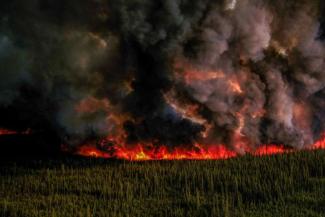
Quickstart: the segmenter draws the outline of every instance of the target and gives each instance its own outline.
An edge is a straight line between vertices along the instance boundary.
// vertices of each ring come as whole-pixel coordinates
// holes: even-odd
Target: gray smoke
[[[220,129],[228,129],[227,141],[232,141],[238,133],[251,145],[265,143],[280,143],[298,147],[312,144],[319,134],[315,133],[312,122],[321,115],[310,114],[310,108],[318,107],[318,103],[323,104],[324,98],[317,102],[313,99],[312,104],[304,103],[311,100],[317,92],[325,88],[324,55],[324,43],[318,39],[319,25],[317,16],[312,12],[318,3],[302,1],[287,3],[279,3],[280,7],[275,10],[272,5],[277,3],[265,1],[228,1],[226,7],[216,4],[213,10],[209,11],[207,15],[187,45],[192,49],[184,49],[185,61],[197,68],[202,77],[208,72],[215,71],[216,75],[221,71],[225,73],[224,77],[192,81],[187,86],[188,93],[211,112],[213,118],[209,120],[217,129],[211,130],[210,134],[217,134]],[[241,91],[232,88],[234,81]],[[305,111],[296,111],[303,105]],[[324,131],[324,123],[322,123],[320,128]]]
[[[0,9],[0,113],[4,113],[0,126],[6,127],[9,122],[39,130],[48,128],[55,131],[62,141],[75,146],[89,140],[95,140],[107,137],[122,137],[128,142],[152,142],[156,144],[177,145],[198,142],[205,144],[225,143],[240,152],[241,144],[254,147],[264,143],[284,144],[299,148],[312,144],[325,129],[324,118],[324,97],[325,79],[324,62],[325,46],[321,38],[323,29],[322,24],[323,16],[319,1],[295,0],[290,1],[252,0],[201,0],[156,0],[100,0],[72,1],[34,0],[28,1],[15,0],[4,2]],[[194,113],[186,110],[193,105],[198,108]],[[19,111],[19,117],[9,111]]]

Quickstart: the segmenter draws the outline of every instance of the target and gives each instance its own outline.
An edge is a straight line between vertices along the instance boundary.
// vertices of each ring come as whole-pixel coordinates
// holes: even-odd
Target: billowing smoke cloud
[[[325,84],[323,67],[324,57],[324,43],[317,37],[320,31],[317,15],[318,3],[304,1],[280,3],[278,8],[273,8],[274,2],[260,1],[226,2],[226,7],[216,5],[214,9],[209,11],[192,38],[188,40],[183,53],[187,62],[198,68],[202,77],[207,76],[206,72],[216,71],[215,73],[223,72],[224,76],[218,78],[198,79],[187,83],[187,89],[192,98],[210,111],[211,116],[207,117],[216,130],[211,130],[211,137],[215,137],[221,129],[226,129],[226,141],[234,146],[241,146],[239,140],[245,143],[256,145],[263,143],[277,143],[288,144],[295,147],[301,147],[312,143],[318,136],[313,128],[313,121],[322,122],[312,115],[320,116],[322,115],[311,114],[310,109],[325,100],[318,97],[319,101],[306,104],[306,101],[312,100],[314,94],[323,89]],[[324,124],[319,124],[318,128],[324,129]]]
[[[324,98],[325,79],[323,30],[324,20],[321,2],[302,0],[295,1],[243,0],[239,1],[189,0],[128,0],[108,1],[104,0],[68,1],[36,0],[26,1],[14,0],[4,2],[0,10],[0,114],[2,127],[32,128],[36,131],[49,130],[59,137],[62,142],[75,146],[87,141],[109,137],[129,143],[139,142],[169,145],[189,145],[199,142],[203,144],[223,143],[241,152],[241,146],[257,146],[264,143],[284,144],[299,148],[312,144],[325,129]]]

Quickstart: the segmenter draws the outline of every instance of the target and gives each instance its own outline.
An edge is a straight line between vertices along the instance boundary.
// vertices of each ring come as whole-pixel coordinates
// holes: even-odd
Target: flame
[[[77,155],[90,157],[99,158],[110,158],[113,156],[111,156],[107,153],[103,151],[101,151],[95,147],[93,146],[82,146],[76,153]]]
[[[265,145],[261,146],[257,149],[255,151],[253,154],[253,155],[258,156],[272,155],[279,154],[288,153],[292,151],[292,150],[287,148],[282,145]]]
[[[321,139],[315,142],[315,143],[309,148],[313,150],[317,149],[315,150],[320,149],[325,149],[325,133],[324,133],[321,138]]]
[[[142,161],[165,160],[219,160],[233,158],[243,155],[243,153],[239,153],[232,149],[224,145],[204,145],[196,144],[190,147],[187,146],[181,147],[155,146],[151,144],[146,145],[144,144],[129,145],[123,144],[125,145],[114,145],[107,148],[101,147],[97,147],[93,145],[83,145],[74,153],[81,156],[97,158],[111,158],[132,161]],[[276,145],[273,144],[269,145],[262,145],[252,150],[247,146],[243,147],[246,154],[259,157],[261,156],[274,155],[288,153],[292,153],[296,151],[295,149],[287,147],[283,145]],[[325,149],[325,133],[321,139],[314,144],[304,150],[310,150]],[[106,139],[99,144],[105,144]]]
[[[82,146],[77,152],[78,155],[90,157],[103,158],[113,158],[125,160],[136,161],[161,160],[203,160],[222,159],[226,159],[238,156],[235,152],[229,149],[224,146],[220,145],[204,147],[198,144],[190,148],[184,147],[180,147],[170,148],[166,146],[160,146],[146,145],[136,144],[138,145],[129,146],[125,145],[121,146],[113,146],[112,149],[106,152],[105,151],[101,151],[95,147],[89,146]]]
[[[235,151],[223,145],[215,145],[205,146],[197,144],[191,148],[187,147],[180,147],[170,148],[166,146],[160,146],[156,147],[152,145],[143,145],[139,144],[134,146],[113,146],[111,150],[107,151],[102,151],[93,146],[83,146],[75,153],[82,156],[100,158],[114,158],[124,160],[135,161],[170,160],[216,160],[227,159],[237,157],[240,155]],[[254,156],[258,156],[280,154],[288,152],[292,150],[283,146],[269,145],[264,145],[259,147],[255,150],[246,153],[250,154]]]
[[[31,130],[32,129],[28,129],[24,131],[16,131],[8,129],[2,128],[0,128],[0,136],[9,135],[27,135],[32,133]]]
[[[88,157],[101,158],[109,158],[134,161],[171,160],[217,160],[233,158],[246,154],[254,156],[260,156],[290,153],[297,151],[297,150],[284,145],[266,144],[253,148],[249,145],[250,143],[242,132],[245,125],[245,117],[246,113],[251,114],[253,118],[258,118],[263,117],[266,111],[260,107],[252,112],[247,102],[240,110],[235,113],[239,122],[232,139],[232,143],[231,147],[221,144],[197,144],[190,146],[183,146],[171,147],[167,145],[154,145],[154,143],[128,144],[125,142],[127,137],[124,133],[122,127],[118,128],[115,133],[110,132],[111,136],[102,140],[80,146],[74,152],[75,154]],[[176,62],[175,69],[176,76],[180,81],[190,84],[200,81],[207,81],[215,79],[220,79],[228,85],[229,90],[236,94],[243,94],[245,91],[241,85],[246,79],[245,74],[241,74],[236,77],[228,77],[223,71],[201,71],[188,64],[181,62]],[[206,127],[206,131],[202,133],[202,137],[206,138],[211,127],[211,123],[201,117],[199,107],[186,100],[181,100],[171,91],[163,95],[169,106],[184,118],[190,119],[194,122],[202,124]],[[76,111],[80,113],[91,113],[99,109],[106,110],[109,114],[112,109],[109,101],[92,99],[91,98],[81,102],[76,108]],[[305,149],[308,150],[321,149],[325,149],[325,134],[321,139]],[[129,119],[115,114],[110,116],[114,119],[118,126],[123,126],[123,121]],[[296,105],[296,115],[304,119],[303,113],[307,117],[308,113],[301,111],[304,105]]]

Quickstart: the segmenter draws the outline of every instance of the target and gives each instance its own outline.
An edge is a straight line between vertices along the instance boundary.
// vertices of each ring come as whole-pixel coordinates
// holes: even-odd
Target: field
[[[63,157],[55,159],[3,161],[0,168],[0,216],[56,216],[60,217],[83,216],[110,216],[114,217],[125,216],[133,217],[160,216],[254,216],[258,217],[267,216],[303,217],[314,216],[325,216],[325,151],[316,151],[265,157],[261,158],[248,156],[222,161],[180,161],[158,162],[132,162]]]

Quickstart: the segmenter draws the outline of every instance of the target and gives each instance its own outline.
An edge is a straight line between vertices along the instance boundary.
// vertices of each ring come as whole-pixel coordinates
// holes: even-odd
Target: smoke
[[[26,55],[23,50],[19,49],[20,48],[14,46],[11,40],[5,35],[0,35],[0,62],[2,69],[2,73],[0,74],[1,78],[0,87],[0,105],[7,106],[12,103],[13,99],[19,96],[19,91],[17,90],[20,84],[28,81],[29,74],[26,71],[27,59]]]
[[[234,10],[236,6],[237,2],[237,0],[229,0],[227,1],[226,2],[226,10]]]
[[[299,148],[312,144],[325,129],[324,100],[325,82],[324,59],[325,49],[323,40],[324,30],[323,6],[320,1],[298,0],[294,1],[244,0],[239,1],[189,0],[116,0],[108,1],[104,0],[68,1],[36,0],[26,1],[15,0],[4,2],[0,8],[0,112],[2,127],[25,127],[39,131],[50,130],[59,137],[62,142],[75,147],[87,141],[113,137],[128,143],[148,143],[170,145],[191,145],[198,142],[204,144],[222,143],[240,151],[242,146],[256,146],[266,143],[284,144]]]

